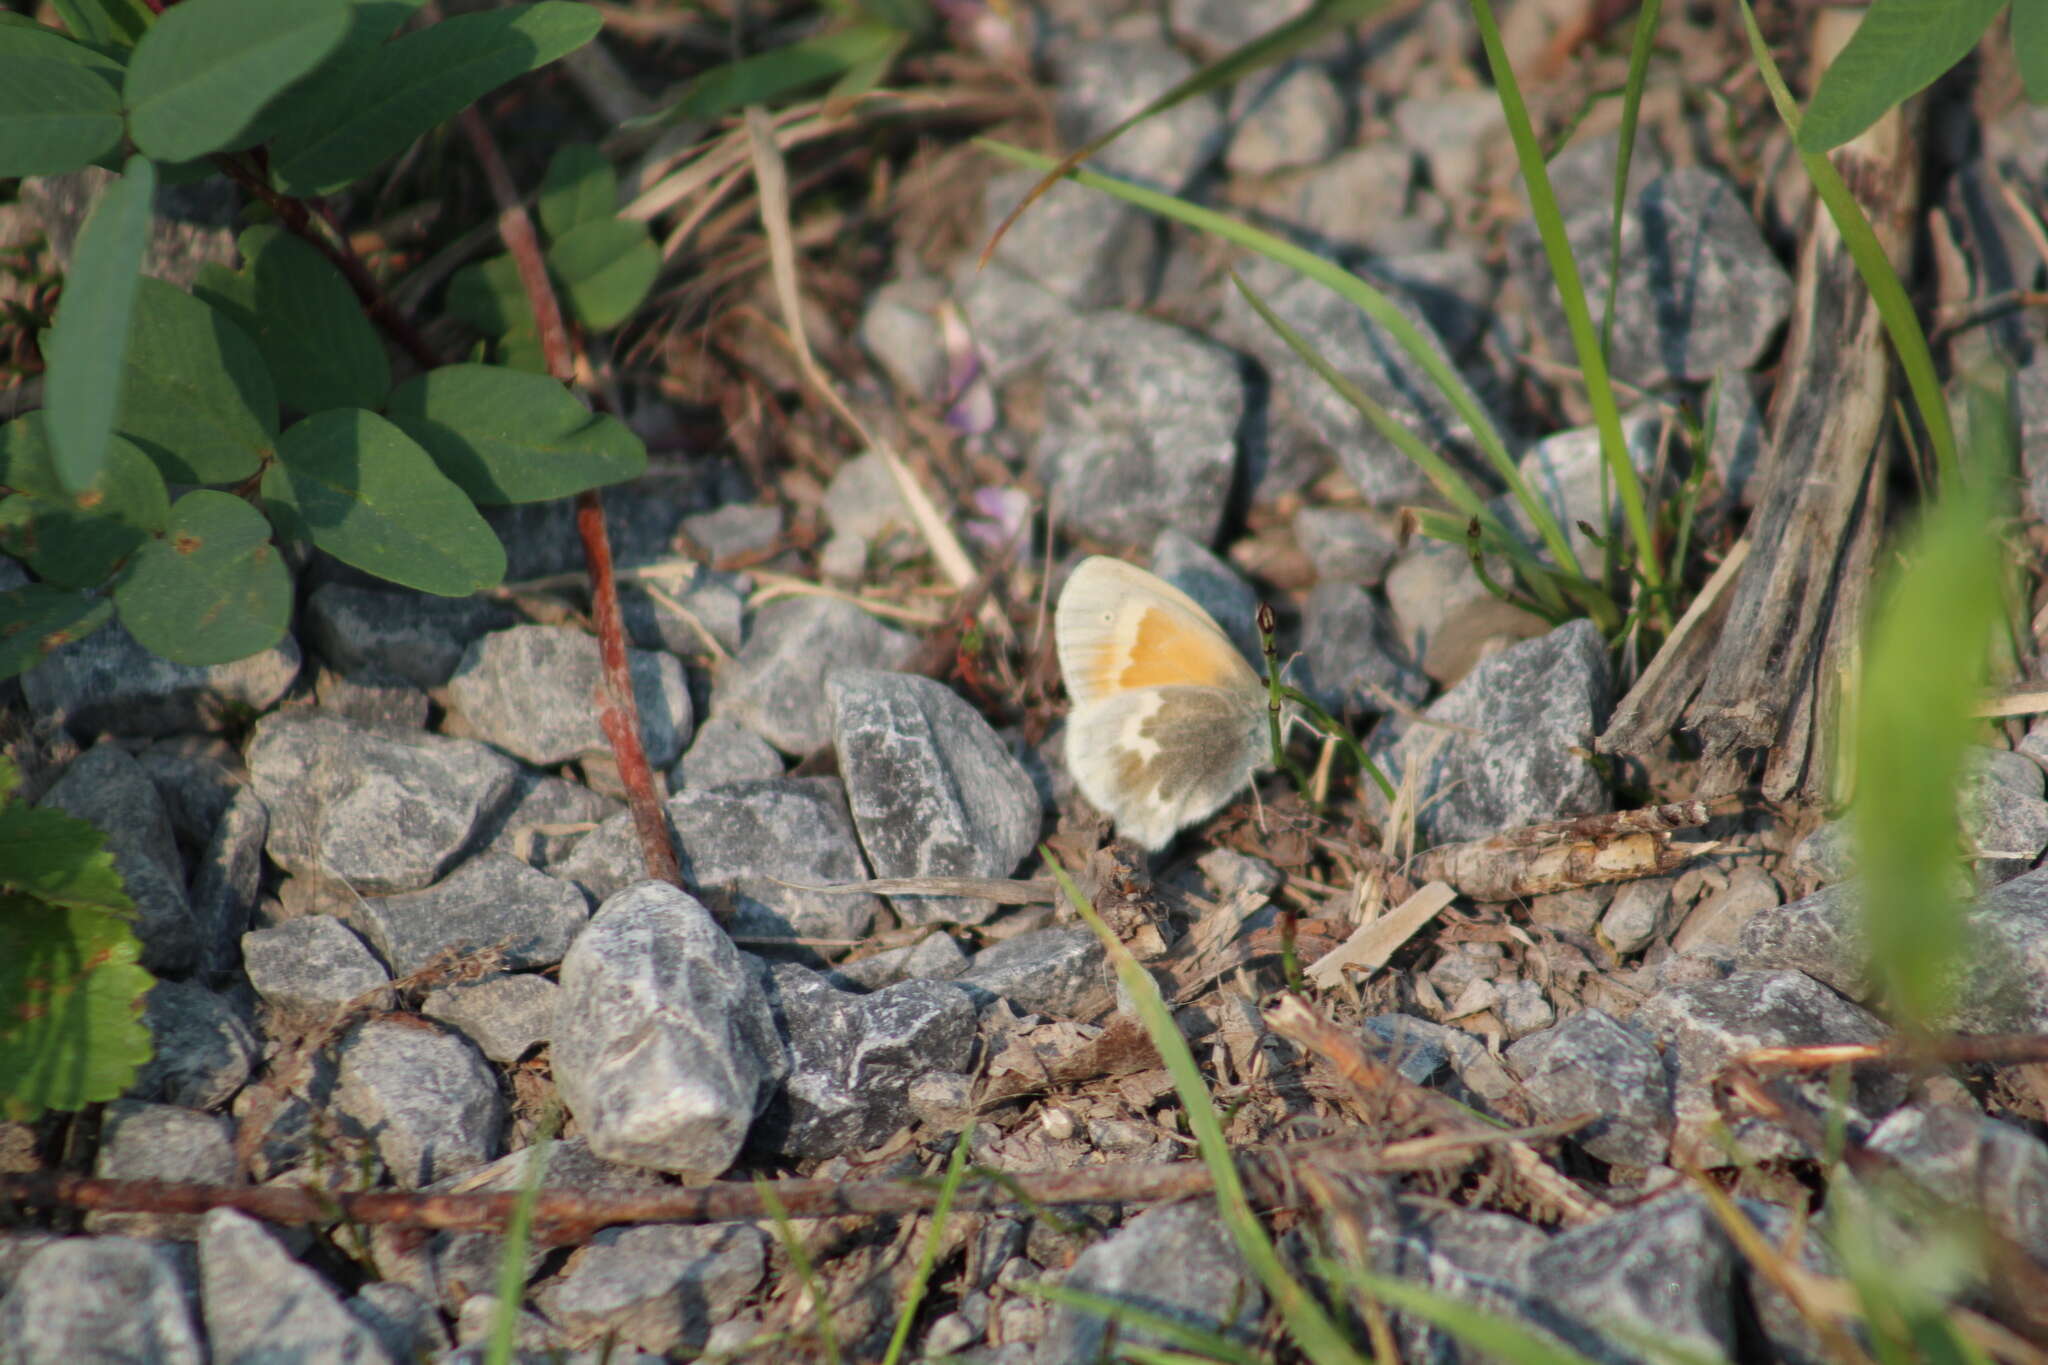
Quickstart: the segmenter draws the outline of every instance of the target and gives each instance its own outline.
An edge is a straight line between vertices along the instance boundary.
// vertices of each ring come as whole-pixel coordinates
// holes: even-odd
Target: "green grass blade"
[[[1049,849],[1040,849],[1049,869],[1081,916],[1104,945],[1122,985],[1175,1084],[1191,1132],[1214,1184],[1219,1210],[1240,1251],[1286,1322],[1296,1345],[1317,1365],[1365,1365],[1363,1360],[1322,1305],[1288,1271],[1252,1209],[1203,1077],[1155,982],[1107,926]]]
[[[1931,353],[1907,293],[1851,191],[1825,155],[1801,150],[1799,157],[1851,255],[1887,329],[1928,434],[1944,486],[1958,475],[1958,458],[1956,440]],[[1782,121],[1797,141],[1802,116],[1772,58],[1748,0],[1740,2],[1754,60],[1770,92]]]
[[[1582,279],[1573,256],[1540,146],[1518,86],[1488,0],[1470,0],[1530,199],[1531,212],[1556,282],[1608,467],[1614,479],[1636,554],[1637,571],[1652,594],[1662,589],[1662,570],[1656,558],[1642,487],[1630,459],[1601,341],[1594,329]],[[1577,568],[1576,560],[1560,554],[1557,562]]]
[[[839,1365],[843,1358],[830,1305],[823,1286],[816,1274],[808,1253],[786,1209],[774,1191],[772,1183],[757,1175],[754,1184],[800,1281],[812,1302],[820,1343],[826,1359],[834,1365]]]
[[[1342,1281],[1384,1303],[1430,1322],[1485,1356],[1524,1365],[1592,1365],[1588,1358],[1513,1321],[1475,1308],[1435,1289],[1376,1274],[1344,1263],[1321,1262],[1318,1269],[1332,1279]]]
[[[927,1291],[930,1279],[935,1270],[952,1204],[965,1173],[974,1127],[971,1121],[960,1132],[949,1159],[918,1266],[886,1351],[883,1365],[896,1365],[907,1342],[919,1307]]]
[[[548,1159],[562,1114],[559,1104],[551,1103],[544,1113],[531,1146],[526,1168],[501,1248],[496,1287],[497,1302],[492,1315],[486,1353],[486,1365],[509,1365],[514,1355],[515,1342],[526,1278],[526,1259],[538,1197],[544,1185]]]

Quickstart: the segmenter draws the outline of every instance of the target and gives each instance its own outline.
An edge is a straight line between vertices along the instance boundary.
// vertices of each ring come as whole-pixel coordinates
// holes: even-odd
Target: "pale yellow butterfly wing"
[[[1062,591],[1055,616],[1056,647],[1069,695],[1077,710],[1101,699],[1150,687],[1193,685],[1239,690],[1262,685],[1243,656],[1205,610],[1185,594],[1148,572],[1115,559],[1098,556],[1085,559],[1072,573]]]

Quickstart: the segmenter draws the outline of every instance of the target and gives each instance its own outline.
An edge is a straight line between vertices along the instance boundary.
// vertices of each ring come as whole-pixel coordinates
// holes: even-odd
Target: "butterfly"
[[[1119,833],[1151,851],[1163,848],[1179,830],[1214,813],[1245,788],[1270,754],[1267,687],[1215,620],[1190,597],[1149,572],[1112,558],[1094,555],[1072,572],[1059,597],[1054,619],[1057,652],[1072,706],[1064,744],[1068,768],[1086,799],[1113,818]]]

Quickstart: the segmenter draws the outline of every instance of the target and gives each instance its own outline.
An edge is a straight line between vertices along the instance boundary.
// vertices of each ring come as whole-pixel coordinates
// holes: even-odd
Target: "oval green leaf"
[[[587,143],[566,143],[554,152],[539,191],[538,208],[541,224],[550,237],[561,237],[582,224],[613,218],[618,208],[616,172],[595,145]]]
[[[236,323],[204,302],[162,281],[144,277],[139,283],[123,372],[117,429],[149,454],[168,481],[191,484],[230,483],[253,475],[274,444],[279,414],[273,381],[254,342]]]
[[[41,584],[30,584],[0,593],[0,678],[12,677],[42,662],[50,652],[93,633],[112,615],[112,604],[102,598]]]
[[[123,67],[119,58],[112,53],[73,39],[19,15],[0,12],[0,54],[25,56],[40,61],[58,61],[67,62],[93,72],[106,81],[110,89],[118,92],[123,78]]]
[[[1873,0],[1853,36],[1827,69],[1796,133],[1801,151],[1823,153],[1855,137],[1885,112],[1921,90],[1963,59],[2007,4],[2007,0]]]
[[[445,300],[448,314],[485,336],[502,336],[524,322],[531,324],[532,310],[520,281],[517,264],[509,254],[500,254],[462,267],[450,279]]]
[[[292,426],[279,441],[277,461],[266,472],[261,489],[268,508],[283,531],[309,541],[348,564],[409,587],[446,596],[464,596],[501,581],[507,564],[502,544],[460,488],[443,476],[428,453],[388,420],[359,408],[320,413]]]
[[[413,33],[309,81],[293,95],[293,109],[278,125],[271,145],[273,182],[286,193],[304,196],[332,193],[355,181],[490,90],[579,48],[597,34],[603,19],[593,7],[559,0],[457,16]]]
[[[0,1100],[12,1118],[29,1118],[48,1108],[69,1110],[120,1096],[152,1053],[152,1037],[142,1018],[143,999],[155,978],[139,964],[140,944],[125,918],[98,909],[50,907],[20,893],[0,896],[0,997],[13,1005],[0,1018]]]
[[[254,121],[271,99],[312,70],[339,46],[350,27],[350,9],[344,0],[302,0],[287,5],[271,0],[186,0],[163,13],[136,45],[124,86],[131,135],[138,149],[162,161],[187,160],[229,147]]]
[[[661,268],[661,255],[643,223],[608,217],[576,227],[553,243],[546,254],[551,270],[562,283],[577,318],[592,330],[605,331],[627,320],[645,298]]]
[[[202,489],[188,493],[173,506],[167,531],[146,546],[113,596],[124,625],[143,647],[175,662],[204,666],[239,659],[272,647],[284,633],[292,606],[292,582],[262,514],[242,500],[224,492]]]
[[[238,274],[213,265],[203,269],[193,293],[237,322],[255,342],[274,381],[279,401],[287,408],[306,414],[338,407],[380,406],[390,389],[390,368],[382,345],[350,286],[332,263],[302,239],[268,224],[245,229],[238,242],[246,266]]]
[[[47,583],[80,588],[98,587],[168,521],[169,497],[160,473],[141,451],[120,437],[111,442],[98,477],[90,487],[74,494],[57,479],[41,412],[0,427],[0,483],[16,491],[0,503],[0,550],[22,559]]]
[[[387,415],[432,454],[440,469],[479,504],[505,504],[547,500],[638,477],[646,467],[645,445],[631,430],[610,416],[594,415],[553,379],[491,366],[464,364],[443,367],[403,384],[392,396]]]
[[[47,341],[46,407],[56,458],[55,472],[67,487],[83,490],[95,483],[115,421],[115,405],[108,400],[119,388],[149,234],[155,184],[154,167],[145,157],[132,156],[119,180],[106,187],[79,236],[53,332]]]
[[[0,53],[0,179],[69,172],[86,166],[118,145],[122,130],[118,95],[104,79],[81,64],[12,51]]]

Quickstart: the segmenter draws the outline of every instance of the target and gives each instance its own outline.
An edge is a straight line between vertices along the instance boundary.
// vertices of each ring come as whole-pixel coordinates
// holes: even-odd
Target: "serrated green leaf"
[[[105,844],[105,836],[88,822],[57,809],[12,803],[0,804],[0,892],[26,894],[46,903],[125,914],[134,908]]]
[[[58,174],[83,168],[118,145],[122,130],[118,95],[101,76],[83,65],[16,52],[0,52],[0,178]]]
[[[1830,64],[1801,121],[1796,140],[1802,152],[1822,153],[1846,142],[1871,125],[1881,114],[1923,89],[1965,57],[2005,6],[2008,0],[1873,0],[1848,43]]]
[[[245,266],[238,274],[213,265],[203,269],[193,293],[240,324],[258,345],[283,406],[307,414],[337,407],[380,406],[390,388],[390,371],[383,347],[353,292],[337,268],[309,244],[273,225],[259,225],[245,230],[238,239]]]
[[[234,321],[202,301],[162,281],[144,277],[139,284],[123,376],[117,430],[143,448],[170,482],[193,484],[231,483],[253,474],[273,446],[279,417],[274,384],[254,342]]]
[[[140,945],[126,920],[95,909],[47,907],[22,894],[0,897],[0,1077],[0,1100],[15,1119],[30,1118],[49,1108],[68,1110],[120,1096],[152,1053],[152,1038],[142,1019],[143,1001],[155,978],[138,964]]]
[[[301,0],[287,5],[274,0],[185,0],[164,12],[136,46],[124,86],[131,136],[139,150],[162,161],[186,160],[228,148],[250,127],[272,98],[314,69],[339,46],[349,29],[351,16],[346,0]]]
[[[443,367],[405,383],[393,395],[386,414],[432,454],[438,466],[478,504],[505,504],[548,500],[637,477],[645,471],[645,447],[638,437],[612,417],[593,414],[553,379],[491,366],[466,364]]]
[[[581,225],[553,242],[546,255],[551,270],[561,282],[574,312],[583,325],[597,331],[607,330],[626,320],[645,298],[661,268],[661,255],[643,223],[608,217]]]
[[[267,506],[280,528],[363,570],[419,590],[446,596],[464,596],[501,581],[507,563],[502,545],[466,495],[437,469],[432,458],[399,427],[361,408],[320,413],[293,426],[280,438],[277,461],[267,470],[261,487]]]
[[[84,42],[76,41],[21,15],[0,14],[5,23],[0,23],[0,54],[24,56],[37,61],[63,61],[92,72],[106,81],[110,88],[118,93],[125,72],[120,59],[111,52]]]
[[[500,254],[461,268],[450,278],[445,303],[449,315],[486,336],[501,336],[517,327],[522,320],[531,322],[531,312],[519,277],[517,264],[509,254]]]
[[[2018,4],[2013,7],[2009,25],[2010,39],[2028,101],[2037,105],[2048,104],[2048,9],[2038,4]]]
[[[101,598],[40,584],[30,584],[0,593],[0,678],[13,677],[41,663],[50,652],[93,633],[112,615],[112,604]]]
[[[52,8],[57,11],[71,35],[84,42],[131,47],[148,28],[153,17],[142,0],[51,0]]]
[[[409,34],[354,61],[315,77],[294,94],[292,111],[276,130],[271,144],[273,182],[286,193],[305,196],[332,193],[364,175],[451,116],[501,84],[555,60],[588,42],[601,27],[601,17],[592,7],[558,0],[458,16]]]
[[[584,224],[614,217],[618,207],[616,171],[595,145],[587,143],[566,143],[554,152],[539,190],[538,212],[543,227],[550,237],[559,237]]]
[[[65,488],[56,475],[42,413],[35,413],[0,428],[0,484],[17,491],[0,503],[0,550],[22,559],[48,584],[85,588],[100,586],[120,563],[167,523],[169,494],[155,466],[134,444],[116,436],[110,443],[98,478],[85,491],[74,493]]]
[[[116,418],[114,402],[128,349],[143,257],[147,247],[155,186],[154,168],[146,158],[130,157],[120,178],[105,189],[79,237],[54,328],[47,342],[46,400],[48,427],[55,454],[55,472],[67,488],[86,489],[96,481]]]
[[[143,647],[175,662],[200,665],[230,662],[272,647],[284,633],[292,605],[292,582],[262,514],[232,494],[203,489],[188,493],[174,505],[166,533],[146,546],[113,597],[124,625]]]

